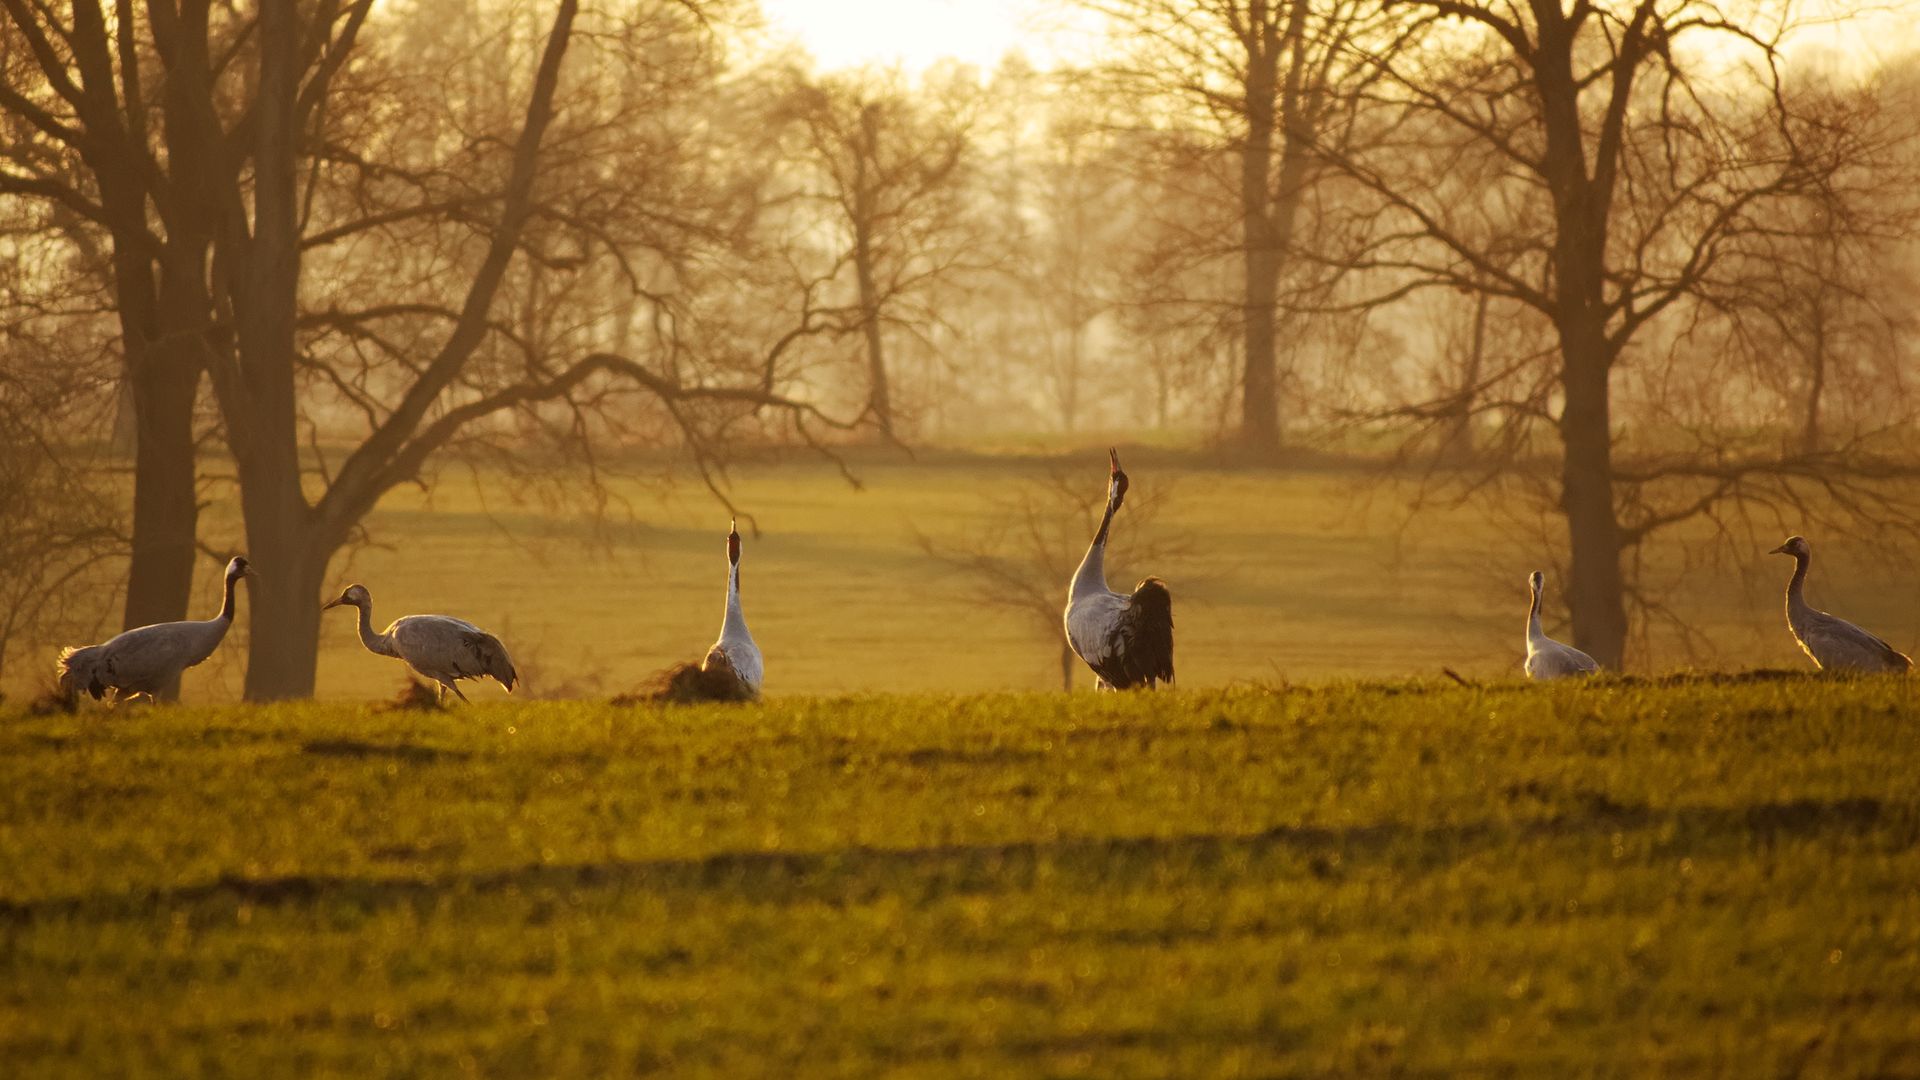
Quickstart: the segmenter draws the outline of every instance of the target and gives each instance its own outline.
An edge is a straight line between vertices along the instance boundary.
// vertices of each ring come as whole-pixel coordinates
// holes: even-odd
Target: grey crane
[[[1852,623],[1812,607],[1804,598],[1803,588],[1810,564],[1810,546],[1803,536],[1794,535],[1768,554],[1788,554],[1796,560],[1796,568],[1786,590],[1785,605],[1788,624],[1793,636],[1810,658],[1824,671],[1863,673],[1907,673],[1912,667],[1911,659],[1895,650],[1883,640]]]
[[[84,691],[97,700],[111,689],[115,702],[145,695],[151,702],[157,692],[174,682],[184,670],[203,662],[217,649],[234,620],[236,583],[243,577],[253,577],[253,570],[245,557],[235,556],[225,569],[223,605],[215,617],[205,621],[187,620],[143,626],[125,631],[102,644],[61,650],[58,660],[58,682],[62,692],[69,696]]]
[[[1107,587],[1104,571],[1104,558],[1110,526],[1123,501],[1130,481],[1117,460],[1117,452],[1111,448],[1109,494],[1101,524],[1072,580],[1063,620],[1069,646],[1096,673],[1096,687],[1122,690],[1174,682],[1173,627],[1170,592],[1161,578],[1143,578],[1132,594],[1120,594]]]
[[[727,539],[729,566],[725,609],[722,631],[702,662],[702,669],[720,668],[732,672],[744,688],[746,698],[759,697],[763,678],[763,661],[761,653],[747,628],[741,608],[740,595],[740,573],[741,539],[735,523],[731,523]]]
[[[516,671],[504,646],[496,637],[467,622],[444,615],[410,615],[395,620],[382,634],[372,630],[370,593],[362,584],[351,584],[339,596],[323,606],[323,610],[345,605],[358,608],[358,633],[363,644],[371,653],[401,659],[414,671],[438,684],[442,701],[449,690],[464,702],[468,700],[455,683],[461,679],[494,678],[510,693],[518,681]]]
[[[741,541],[736,525],[731,525],[727,540],[729,568],[722,631],[699,664],[680,663],[655,675],[651,686],[639,695],[618,699],[684,703],[753,701],[759,697],[763,679],[763,658],[745,623],[740,601],[740,573]]]
[[[1540,617],[1544,579],[1543,572],[1536,570],[1528,576],[1531,595],[1527,632],[1527,653],[1524,669],[1529,678],[1538,681],[1596,674],[1600,667],[1593,658],[1581,650],[1548,637],[1543,633]]]

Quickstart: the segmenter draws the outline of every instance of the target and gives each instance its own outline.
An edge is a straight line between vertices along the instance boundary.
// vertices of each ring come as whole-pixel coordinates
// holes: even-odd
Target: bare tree
[[[1273,454],[1280,446],[1282,284],[1290,275],[1299,279],[1290,288],[1308,288],[1329,263],[1298,260],[1303,224],[1328,173],[1322,148],[1342,145],[1361,128],[1352,118],[1375,74],[1371,65],[1354,63],[1356,47],[1378,56],[1393,56],[1408,29],[1383,6],[1368,0],[1083,0],[1114,22],[1129,54],[1114,70],[1123,84],[1143,94],[1142,123],[1182,133],[1163,144],[1173,150],[1231,157],[1232,165],[1217,171],[1230,200],[1213,235],[1197,236],[1193,248],[1200,257],[1239,256],[1240,405],[1239,439],[1254,454]],[[1219,238],[1237,231],[1236,242]]]
[[[1754,383],[1770,390],[1797,419],[1797,434],[1787,445],[1803,454],[1817,454],[1844,442],[1852,433],[1896,423],[1914,397],[1913,338],[1920,325],[1911,301],[1920,286],[1920,252],[1910,228],[1920,221],[1920,208],[1900,190],[1901,183],[1919,172],[1920,140],[1899,151],[1906,159],[1897,176],[1852,175],[1779,206],[1775,227],[1730,250],[1724,272],[1702,281],[1702,311],[1685,333],[1688,349],[1742,358]],[[1864,92],[1818,71],[1804,73],[1784,90],[1792,107],[1805,117],[1852,127],[1864,143],[1874,139],[1866,129],[1910,115],[1920,100],[1913,86],[1879,80]],[[1849,172],[1886,168],[1884,161],[1859,160]],[[1895,132],[1878,140],[1898,143],[1905,133]]]
[[[88,467],[82,452],[58,440],[61,429],[72,419],[72,401],[86,392],[85,381],[63,364],[39,362],[22,355],[35,341],[16,324],[0,349],[0,678],[5,674],[12,646],[21,641],[44,641],[70,629],[90,628],[99,610],[82,588],[89,571],[104,561],[125,555],[125,538],[106,492],[107,482]]]
[[[252,598],[246,694],[257,699],[310,694],[317,646],[319,592],[328,563],[386,491],[418,478],[437,453],[512,416],[590,437],[593,416],[647,401],[705,464],[738,416],[771,408],[799,429],[832,420],[773,385],[779,344],[748,357],[691,339],[670,298],[650,295],[657,276],[672,277],[677,244],[663,236],[644,261],[606,223],[651,215],[665,234],[678,206],[637,206],[616,196],[649,175],[609,154],[606,131],[649,105],[599,93],[612,82],[586,84],[560,108],[564,72],[614,56],[641,69],[683,61],[710,32],[697,5],[661,3],[597,14],[583,49],[573,49],[578,0],[559,0],[547,27],[512,21],[472,51],[491,68],[464,93],[417,99],[402,43],[367,0],[262,5],[256,15],[212,7],[202,0],[119,5],[110,24],[93,2],[75,4],[67,21],[24,1],[6,6],[48,92],[37,97],[9,80],[0,106],[31,123],[88,184],[36,191],[107,227],[131,268],[116,275],[116,302],[137,315],[145,291],[176,292],[153,302],[159,329],[122,322],[141,412],[141,449],[169,454],[167,477],[192,476],[190,404],[202,370],[209,376],[223,437],[235,463],[248,552],[262,571]],[[646,303],[645,353],[616,352],[587,335],[527,334],[496,314],[510,284],[553,295],[559,279],[610,265]],[[169,343],[156,430],[186,429],[190,437],[153,440],[138,375],[153,341]],[[351,437],[344,453],[322,452],[316,405]],[[476,110],[461,116],[419,106],[423,99]],[[464,127],[494,105],[498,126]],[[154,494],[136,490],[136,528]]]
[[[903,333],[922,340],[939,320],[933,288],[970,264],[973,251],[963,218],[962,182],[969,166],[971,109],[958,85],[912,93],[893,75],[867,71],[817,76],[791,71],[782,116],[794,135],[795,158],[805,163],[799,194],[833,233],[827,253],[837,272],[851,277],[853,328],[861,336],[866,377],[866,413],[885,435],[894,436],[899,420],[888,358],[889,331]]]
[[[1795,99],[1778,62],[1785,18],[1770,4],[1741,12],[1696,0],[1644,0],[1618,5],[1542,0],[1511,4],[1447,0],[1406,0],[1396,6],[1442,19],[1419,53],[1374,56],[1380,96],[1397,110],[1392,140],[1326,147],[1325,157],[1379,201],[1370,222],[1381,245],[1358,265],[1395,295],[1435,286],[1481,294],[1531,314],[1554,344],[1543,367],[1517,363],[1481,378],[1475,408],[1496,412],[1521,432],[1508,445],[1523,456],[1541,452],[1553,438],[1552,483],[1533,485],[1526,456],[1504,458],[1514,482],[1563,519],[1570,543],[1569,594],[1575,643],[1611,668],[1624,657],[1632,579],[1624,563],[1657,531],[1704,517],[1725,535],[1750,531],[1749,516],[1858,515],[1893,527],[1916,521],[1887,485],[1915,474],[1893,433],[1861,430],[1810,453],[1767,444],[1769,407],[1732,384],[1712,361],[1684,355],[1682,326],[1732,282],[1742,258],[1809,217],[1789,208],[1813,200],[1835,209],[1820,230],[1871,231],[1909,209],[1887,161],[1901,138],[1860,101],[1815,103]],[[1617,387],[1635,356],[1666,353],[1665,361],[1632,371],[1638,433],[1623,426]],[[1726,63],[1726,50],[1744,50],[1743,64]]]
[[[1164,428],[1180,415],[1208,433],[1234,430],[1236,405],[1244,401],[1244,305],[1231,299],[1243,289],[1242,269],[1223,257],[1219,244],[1221,159],[1183,145],[1185,136],[1144,134],[1131,138],[1124,153],[1133,160],[1139,203],[1152,208],[1135,232],[1118,300],[1119,316],[1131,352],[1147,378],[1141,385],[1151,393],[1149,414]]]
[[[194,410],[213,316],[205,280],[212,244],[213,210],[203,198],[222,158],[197,153],[193,136],[205,119],[194,111],[196,96],[233,81],[238,28],[230,13],[199,0],[154,5],[144,26],[130,2],[118,3],[110,20],[97,0],[84,0],[58,10],[20,0],[6,0],[0,66],[0,113],[6,117],[6,146],[0,152],[0,194],[40,200],[69,216],[72,235],[98,233],[113,291],[134,434],[135,473],[130,574],[124,616],[126,626],[184,617],[191,589],[199,501],[196,488]],[[149,28],[159,28],[171,47],[160,51]]]
[[[1013,227],[1007,268],[1015,290],[1007,299],[1031,314],[1024,324],[1028,339],[1011,344],[1024,347],[1039,377],[1039,389],[1064,432],[1073,432],[1082,424],[1100,381],[1095,347],[1102,321],[1115,311],[1125,270],[1128,233],[1139,221],[1130,185],[1114,139],[1109,108],[1069,82],[1066,91],[1043,96],[1039,87],[1014,105],[1025,116],[1041,115],[1033,144],[1019,163],[1019,190],[1007,213]]]

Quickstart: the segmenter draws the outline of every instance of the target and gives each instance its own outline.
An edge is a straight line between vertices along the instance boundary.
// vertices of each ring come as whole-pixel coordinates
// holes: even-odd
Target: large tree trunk
[[[1560,424],[1563,441],[1562,507],[1568,523],[1571,552],[1569,595],[1575,644],[1606,668],[1617,669],[1622,665],[1628,628],[1620,563],[1620,533],[1615,510],[1611,456],[1609,369],[1604,343],[1563,336],[1565,405]]]
[[[131,555],[124,615],[127,628],[185,618],[190,604],[196,546],[197,510],[193,407],[200,376],[199,367],[179,354],[186,351],[177,345],[145,349],[146,357],[132,365],[129,373],[136,423]]]
[[[314,514],[304,497],[298,446],[294,375],[296,297],[300,273],[295,168],[299,151],[294,108],[300,72],[297,57],[299,23],[291,6],[263,6],[259,26],[261,61],[255,131],[254,228],[250,243],[233,245],[244,254],[243,277],[232,284],[238,345],[242,359],[237,390],[245,407],[227,409],[231,439],[237,458],[248,541],[264,581],[255,592],[245,690],[249,701],[312,696],[317,652],[320,577],[332,548],[314,529]]]
[[[255,522],[272,514],[248,514],[248,538],[257,573],[249,583],[249,633],[245,696],[250,702],[310,697],[315,689],[322,580],[331,550],[302,524]]]
[[[1571,45],[1576,26],[1555,5],[1535,3],[1541,45],[1532,63],[1543,109],[1546,174],[1555,199],[1554,292],[1564,403],[1559,425],[1563,442],[1561,505],[1568,524],[1571,560],[1568,590],[1575,644],[1608,669],[1621,667],[1628,628],[1620,563],[1621,536],[1615,503],[1610,410],[1610,376],[1615,350],[1608,336],[1605,290],[1611,197],[1612,161],[1596,162],[1596,174],[1590,175],[1579,103],[1580,83],[1573,74]]]
[[[1279,438],[1275,328],[1280,255],[1272,232],[1270,184],[1274,131],[1275,61],[1256,52],[1251,56],[1245,83],[1247,138],[1241,154],[1240,196],[1243,238],[1243,328],[1244,354],[1242,378],[1240,439],[1243,449],[1259,456],[1278,452]]]
[[[1489,303],[1489,294],[1482,292],[1477,295],[1467,356],[1460,377],[1456,414],[1449,420],[1446,434],[1440,448],[1439,456],[1442,461],[1453,463],[1469,462],[1474,456],[1475,448],[1473,407],[1484,364],[1486,319]]]
[[[1244,360],[1242,380],[1240,441],[1243,448],[1254,455],[1271,455],[1278,452],[1280,445],[1278,414],[1277,363],[1275,335],[1276,306],[1274,298],[1278,275],[1277,261],[1272,252],[1250,248],[1246,252],[1246,292],[1244,306]]]
[[[852,220],[856,282],[869,370],[869,391],[868,410],[883,433],[890,436],[894,430],[889,381],[883,348],[880,303],[875,273],[873,230],[878,210],[874,186],[880,181],[869,174],[877,169],[880,114],[877,106],[869,104],[860,109],[859,132],[854,150],[854,164]]]
[[[1817,453],[1821,443],[1821,409],[1826,375],[1828,346],[1826,328],[1825,297],[1816,295],[1812,302],[1809,356],[1811,366],[1807,396],[1804,408],[1800,440],[1802,452],[1809,455]]]
[[[179,269],[199,265],[193,240],[170,241],[159,268],[136,237],[144,229],[145,195],[116,159],[96,164],[103,200],[114,220],[114,288],[126,374],[126,402],[132,414],[134,470],[130,560],[123,618],[125,628],[186,619],[191,602],[198,513],[193,413],[203,367],[206,314],[203,291],[181,296]],[[160,687],[157,697],[170,700],[178,695],[178,678]]]
[[[863,239],[856,250],[856,271],[868,365],[869,385],[868,410],[882,432],[891,434],[894,429],[889,382],[884,351],[880,315],[868,246]]]

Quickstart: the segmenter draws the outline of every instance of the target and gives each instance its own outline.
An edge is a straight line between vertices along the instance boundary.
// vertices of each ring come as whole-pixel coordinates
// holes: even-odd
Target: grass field
[[[1920,1075],[1920,764],[1915,681],[1796,679],[1739,683],[1450,686],[1390,683],[1134,695],[865,696],[671,711],[550,702],[420,713],[335,703],[177,708],[0,720],[0,1076],[597,1076],[654,1072],[688,1076]]]
[[[1174,588],[1180,679],[1192,687],[1305,678],[1433,676],[1444,665],[1478,678],[1513,675],[1521,659],[1527,572],[1564,554],[1491,526],[1477,510],[1432,510],[1409,518],[1407,492],[1355,470],[1239,471],[1200,466],[1177,455],[1129,452],[1135,496],[1171,491],[1157,529],[1187,543],[1184,557],[1143,563],[1135,554],[1141,531],[1127,510],[1114,529],[1109,575],[1122,588],[1153,572]],[[741,468],[732,495],[763,531],[747,541],[743,578],[748,621],[766,653],[770,696],[888,691],[987,691],[1057,687],[1058,630],[974,601],[969,585],[922,554],[914,530],[949,537],[978,529],[995,495],[1052,469],[1045,459],[951,454],[855,461],[860,491],[816,459]],[[613,482],[618,509],[604,526],[570,510],[511,495],[511,485],[484,473],[477,486],[455,469],[429,490],[398,489],[369,521],[374,542],[335,568],[330,588],[359,580],[371,588],[379,621],[418,611],[462,615],[498,632],[512,649],[533,696],[610,696],[674,662],[696,657],[719,630],[727,514],[703,490]],[[1661,624],[1632,659],[1634,669],[1808,667],[1785,630],[1779,597],[1792,564],[1760,553],[1800,526],[1785,522],[1780,536],[1763,536],[1746,565],[1684,564],[1679,549],[1656,545],[1651,563],[1659,599],[1693,625],[1690,639]],[[1910,568],[1860,540],[1815,535],[1814,602],[1859,621],[1909,653],[1920,646],[1920,613]],[[347,612],[329,612],[323,625],[317,696],[330,701],[388,697],[403,678],[396,664],[362,652]],[[186,677],[186,701],[237,700],[244,670],[245,598],[241,623],[222,652]],[[58,641],[17,649],[2,691],[28,697],[45,682]],[[214,500],[202,536],[215,550],[239,549],[241,532],[230,504]],[[1096,448],[1070,456],[1096,496],[1105,486],[1104,454]],[[220,563],[207,559],[195,617],[216,606]],[[1563,582],[1549,581],[1549,631],[1564,614]],[[1069,557],[1076,560],[1087,538],[1074,536]]]

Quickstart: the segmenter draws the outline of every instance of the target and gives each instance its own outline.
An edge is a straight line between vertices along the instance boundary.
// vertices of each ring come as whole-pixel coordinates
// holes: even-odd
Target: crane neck
[[[1080,564],[1070,587],[1070,600],[1085,593],[1108,590],[1104,573],[1104,557],[1110,526],[1119,505],[1119,501],[1110,498],[1098,530]]]
[[[359,637],[369,651],[378,655],[393,657],[399,656],[390,635],[378,633],[373,630],[371,618],[371,601],[363,604],[356,604]]]
[[[1541,626],[1542,590],[1537,587],[1530,588],[1531,598],[1528,619],[1527,636],[1529,641],[1537,643],[1546,639]]]
[[[1786,589],[1786,607],[1790,614],[1798,610],[1807,610],[1809,606],[1804,598],[1804,582],[1809,570],[1810,555],[1802,554],[1794,554],[1796,567]]]
[[[239,576],[230,574],[225,578],[223,600],[222,606],[218,614],[213,621],[231,623],[235,615],[236,586]]]
[[[729,568],[725,610],[721,638],[751,640],[751,636],[747,628],[741,606],[739,582],[739,567],[737,563],[732,563]]]

